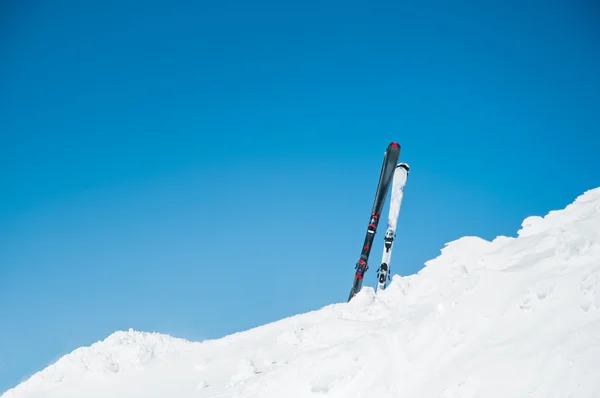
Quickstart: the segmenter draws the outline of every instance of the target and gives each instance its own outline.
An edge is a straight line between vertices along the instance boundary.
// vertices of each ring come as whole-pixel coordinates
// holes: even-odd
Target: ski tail
[[[398,143],[392,141],[388,146],[385,152],[374,200],[370,218],[360,257],[355,267],[355,274],[351,290],[348,299],[349,302],[360,290],[362,286],[364,275],[368,268],[368,262],[372,244],[378,227],[381,212],[388,193],[394,171],[394,168],[400,155],[401,148]]]
[[[401,163],[396,166],[393,177],[387,227],[384,239],[384,246],[381,264],[377,272],[377,279],[376,292],[385,289],[390,278],[390,264],[393,246],[396,236],[397,222],[399,215],[404,193],[404,189],[406,184],[409,172],[409,165],[405,163]]]

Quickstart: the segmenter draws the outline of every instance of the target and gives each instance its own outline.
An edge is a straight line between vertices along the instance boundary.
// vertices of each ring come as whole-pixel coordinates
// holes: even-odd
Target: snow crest
[[[121,373],[133,370],[143,370],[145,365],[154,360],[161,359],[185,350],[199,343],[192,343],[180,338],[175,338],[164,334],[141,332],[130,329],[126,331],[118,331],[112,334],[102,341],[97,342],[88,347],[81,347],[59,359],[56,363],[33,375],[30,379],[13,389],[8,391],[2,398],[22,397],[21,393],[27,392],[26,397],[31,391],[48,390],[64,383],[85,380],[98,380],[104,375],[114,373]]]
[[[525,219],[516,237],[501,236],[491,241],[467,236],[449,243],[418,274],[402,277],[396,275],[387,289],[377,294],[368,285],[349,303],[332,304],[319,310],[295,316],[221,339],[194,344],[165,336],[140,334],[132,331],[113,335],[95,348],[79,349],[6,394],[1,398],[67,398],[76,397],[153,398],[326,397],[487,398],[525,397],[535,398],[600,397],[600,192],[600,188],[586,192],[564,209]],[[95,372],[110,375],[99,380],[88,377]]]

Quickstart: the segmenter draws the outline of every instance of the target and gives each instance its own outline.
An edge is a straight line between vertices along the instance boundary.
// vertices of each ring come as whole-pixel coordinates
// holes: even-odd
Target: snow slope
[[[194,343],[168,336],[130,331],[116,333],[88,348],[80,348],[5,394],[1,398],[142,397],[180,398],[203,397],[340,397],[497,398],[536,397],[600,397],[600,192],[600,188],[587,192],[566,208],[543,217],[526,218],[517,237],[499,237],[491,242],[474,237],[465,237],[446,245],[440,256],[428,262],[420,273],[406,277],[394,276],[389,288],[377,295],[368,286],[350,303],[336,304],[217,340]]]

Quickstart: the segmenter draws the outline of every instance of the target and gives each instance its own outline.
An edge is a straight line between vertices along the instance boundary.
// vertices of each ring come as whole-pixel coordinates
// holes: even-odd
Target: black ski
[[[392,179],[393,175],[400,153],[400,144],[393,142],[389,144],[385,153],[374,201],[370,220],[368,226],[360,258],[355,267],[356,270],[351,291],[347,301],[349,301],[359,292],[362,286],[364,275],[368,268],[368,261],[372,245],[377,229],[381,213]]]

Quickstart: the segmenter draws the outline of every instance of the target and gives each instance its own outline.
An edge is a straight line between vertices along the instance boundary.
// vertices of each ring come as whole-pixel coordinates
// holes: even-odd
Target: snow
[[[490,242],[476,237],[464,237],[446,245],[438,257],[429,261],[418,274],[402,277],[396,275],[387,289],[377,294],[367,286],[349,303],[340,303],[216,340],[193,342],[154,333],[120,331],[89,347],[79,348],[0,397],[5,398],[188,397],[333,397],[416,397],[420,398],[519,397],[600,397],[600,192],[598,188],[586,192],[564,209],[525,219],[516,237],[499,237]]]

